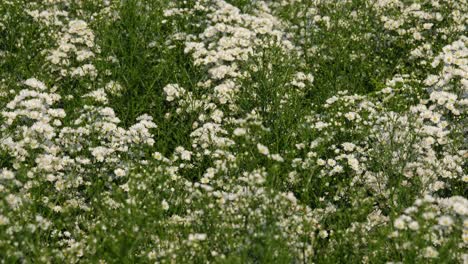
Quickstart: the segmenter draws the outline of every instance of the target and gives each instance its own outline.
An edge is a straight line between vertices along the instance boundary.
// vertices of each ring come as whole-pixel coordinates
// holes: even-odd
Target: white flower
[[[186,91],[177,84],[167,84],[163,89],[166,95],[166,100],[170,102],[177,98],[179,98],[182,94],[186,93],[184,92]]]
[[[192,153],[190,151],[184,150],[181,153],[181,159],[183,160],[190,161],[191,159],[191,157]]]
[[[189,234],[188,240],[191,241],[202,241],[206,239],[207,235],[205,234],[199,233],[195,233],[197,234]]]
[[[353,151],[356,146],[355,145],[355,144],[347,142],[343,143],[342,145],[345,151],[349,151],[347,152]]]
[[[317,162],[318,165],[321,166],[325,165],[326,163],[326,161],[322,159],[318,159]]]
[[[426,258],[434,258],[438,257],[439,254],[438,253],[433,247],[430,246],[424,249],[423,257],[424,256]]]
[[[448,227],[452,225],[453,223],[453,219],[449,216],[441,216],[438,220],[439,225],[445,226]]]
[[[265,146],[259,143],[257,144],[257,148],[259,152],[260,153],[264,155],[269,155],[269,149]]]
[[[0,180],[2,179],[6,180],[10,180],[15,178],[15,176],[13,172],[9,170],[5,169],[0,173]]]
[[[351,121],[355,120],[358,116],[358,114],[354,112],[349,112],[344,115],[349,121]]]
[[[156,152],[154,153],[153,154],[153,158],[155,158],[157,160],[162,160],[163,157],[161,153],[160,152]]]
[[[119,169],[115,169],[114,172],[117,177],[124,177],[126,175],[126,171],[124,169],[118,168]]]
[[[46,180],[50,182],[52,182],[56,180],[57,179],[56,176],[52,175],[54,174],[49,174],[46,176]]]
[[[12,194],[10,194],[6,196],[6,200],[9,205],[13,208],[15,209],[15,208],[19,207],[19,206],[21,203],[21,199],[18,197]]]
[[[406,225],[404,220],[400,217],[401,218],[397,218],[394,222],[394,227],[401,230],[401,229],[405,229]]]
[[[151,260],[156,259],[157,255],[156,251],[153,250],[149,252],[147,256],[149,257],[147,258]]]
[[[30,87],[40,90],[45,90],[46,88],[45,84],[42,82],[34,78],[30,78],[25,81],[24,84]]]
[[[434,85],[438,80],[438,76],[434,75],[430,75],[425,79],[424,84],[430,86]]]
[[[413,221],[409,223],[408,227],[412,230],[417,230],[419,229],[419,225],[418,222],[414,221]]]
[[[87,29],[87,23],[85,21],[81,20],[72,20],[74,21],[70,21],[69,26],[69,33],[79,33],[84,30]]]
[[[387,87],[381,90],[381,92],[385,94],[389,94],[394,90],[390,87]]]
[[[0,226],[9,224],[9,222],[10,222],[8,218],[2,215],[0,215]]]
[[[236,128],[233,132],[234,135],[237,136],[242,136],[246,134],[246,129],[242,128]]]
[[[54,206],[53,206],[52,210],[55,212],[62,212],[62,210],[63,210],[61,206],[56,205]]]
[[[104,104],[107,104],[108,101],[107,96],[104,90],[105,89],[98,89],[82,96],[85,97],[89,97],[93,98],[96,102],[100,102]]]
[[[169,205],[166,200],[163,200],[161,204],[162,204],[162,209],[166,211],[169,209]]]
[[[324,128],[328,127],[329,125],[330,124],[320,121],[316,123],[315,124],[315,129],[316,127],[319,131],[323,129]]]
[[[327,162],[328,165],[332,167],[334,167],[336,165],[336,161],[333,159],[328,159]]]
[[[348,157],[348,164],[354,171],[358,171],[359,169],[359,161],[355,158],[351,156],[352,157]]]
[[[324,238],[328,237],[328,232],[326,230],[322,230],[319,232],[319,236],[322,238]]]
[[[99,146],[101,147],[98,147],[91,149],[91,154],[95,157],[97,161],[101,162],[104,161],[105,157],[114,152],[114,150],[103,147]]]
[[[224,114],[221,110],[217,109],[211,114],[211,118],[217,123],[221,123],[222,121],[222,117],[223,119]]]
[[[95,78],[97,75],[97,70],[94,65],[90,64],[85,64],[81,66],[76,68],[71,72],[71,76],[74,77],[79,77],[90,76],[91,78]]]
[[[283,162],[285,160],[278,154],[272,154],[270,157],[271,159],[279,162]]]
[[[113,81],[111,81],[105,85],[105,90],[109,92],[109,93],[114,95],[118,95],[123,89],[122,85],[120,85],[120,83]]]
[[[424,23],[423,26],[423,28],[427,30],[432,28],[433,24],[431,23]]]

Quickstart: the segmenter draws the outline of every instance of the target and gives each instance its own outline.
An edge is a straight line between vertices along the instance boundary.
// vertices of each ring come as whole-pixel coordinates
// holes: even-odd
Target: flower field
[[[1,0],[0,5],[0,263],[461,263],[468,264],[468,4],[467,0],[41,0]]]

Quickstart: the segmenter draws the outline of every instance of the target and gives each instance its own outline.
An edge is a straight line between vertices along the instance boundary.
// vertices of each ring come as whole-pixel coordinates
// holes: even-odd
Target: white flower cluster
[[[246,76],[247,72],[242,72],[241,65],[254,55],[256,50],[267,46],[276,45],[287,51],[295,49],[292,43],[286,39],[285,33],[281,29],[281,22],[270,14],[266,6],[262,9],[258,10],[258,14],[252,15],[243,13],[235,6],[221,0],[206,0],[198,2],[197,9],[202,10],[207,13],[206,18],[207,25],[204,31],[198,35],[190,35],[186,37],[185,50],[186,53],[191,53],[194,60],[195,65],[202,65],[206,67],[211,77],[216,100],[222,104],[230,103],[236,100],[235,94],[239,88],[236,84],[236,79]],[[166,13],[166,16],[173,16],[178,13]],[[179,13],[183,13],[182,9]]]
[[[9,22],[26,18],[33,24],[21,26],[49,33],[36,40],[23,41],[23,31],[12,49],[0,38],[0,67],[14,65],[25,51],[23,44],[43,49],[30,67],[38,70],[33,76],[27,67],[18,67],[18,73],[0,73],[0,254],[8,262],[107,262],[196,263],[241,263],[245,262],[312,263],[347,262],[378,263],[391,260],[397,263],[467,261],[468,228],[466,116],[468,98],[466,16],[466,0],[428,1],[372,0],[356,1],[236,1],[214,0],[186,1],[87,1],[47,0],[0,4],[0,16]],[[147,66],[152,76],[135,76],[135,71]],[[123,44],[101,38],[107,34]],[[169,62],[182,57],[188,63]],[[6,34],[0,21],[0,36]],[[352,90],[354,80],[359,87]]]
[[[61,76],[77,76],[81,77],[88,76],[91,78],[95,78],[98,74],[94,65],[86,62],[96,56],[92,50],[95,48],[94,38],[95,39],[94,33],[89,29],[87,23],[82,20],[73,20],[68,23],[68,27],[65,32],[60,32],[60,36],[57,49],[51,50],[46,59],[54,66],[59,66]],[[72,61],[75,60],[79,63],[83,63],[81,65],[76,67],[72,66]],[[68,69],[61,67],[71,67]]]
[[[420,60],[422,65],[430,64],[430,59],[434,57],[433,47],[441,42],[449,40],[458,34],[462,33],[466,30],[467,10],[467,6],[465,1],[449,0],[451,1],[428,1],[425,4],[400,1],[384,1],[378,1],[373,5],[374,9],[379,15],[381,20],[384,24],[384,28],[396,34],[395,38],[403,38],[406,42],[412,46],[411,54],[411,58]]]
[[[456,196],[445,199],[438,199],[431,196],[425,196],[424,198],[416,200],[413,206],[405,209],[404,214],[395,219],[394,224],[395,231],[390,234],[390,239],[397,241],[399,250],[404,251],[414,251],[420,253],[419,258],[435,258],[440,254],[434,245],[441,250],[450,247],[451,244],[457,247],[466,248],[468,241],[468,209],[468,201],[465,197]],[[417,246],[407,242],[403,237],[409,234],[414,237],[419,236],[424,243]],[[453,256],[461,260],[466,259],[466,254]],[[455,241],[461,241],[460,245]]]

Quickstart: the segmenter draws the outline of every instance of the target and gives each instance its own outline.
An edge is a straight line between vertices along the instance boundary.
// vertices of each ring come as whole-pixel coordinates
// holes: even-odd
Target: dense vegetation
[[[468,263],[467,137],[468,73],[467,0],[343,0],[338,1],[299,0],[1,0],[0,9],[0,263]]]

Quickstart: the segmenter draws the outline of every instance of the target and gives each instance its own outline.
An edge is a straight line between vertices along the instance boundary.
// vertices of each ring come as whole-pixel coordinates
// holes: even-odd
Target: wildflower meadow
[[[0,263],[388,263],[468,263],[468,0],[13,0],[0,0]]]

